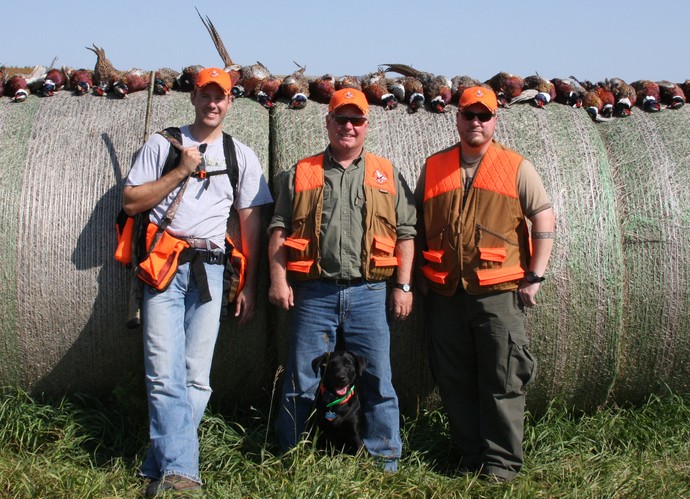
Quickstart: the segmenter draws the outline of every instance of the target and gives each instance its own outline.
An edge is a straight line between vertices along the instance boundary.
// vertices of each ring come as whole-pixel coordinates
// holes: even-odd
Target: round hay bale
[[[624,291],[623,327],[619,366],[611,397],[617,401],[643,401],[650,393],[662,393],[670,390],[676,393],[690,393],[690,141],[687,131],[690,127],[690,109],[685,106],[678,110],[664,110],[653,115],[636,110],[628,119],[613,121],[600,129],[612,166],[618,195],[623,253],[624,273],[623,279]]]
[[[143,140],[147,93],[132,94],[123,100],[90,96],[77,97],[61,92],[48,99],[30,97],[23,105],[0,100],[0,174],[2,194],[2,299],[0,306],[2,338],[0,345],[1,384],[17,384],[51,394],[81,391],[100,393],[109,391],[122,379],[143,370],[141,331],[125,329],[129,271],[112,259],[115,246],[114,218],[121,206],[121,188],[134,156]],[[235,365],[234,379],[219,378],[217,386],[232,384],[240,395],[256,393],[265,381],[268,344],[266,317],[262,315],[240,332],[232,319],[224,324],[217,350],[218,364]],[[227,130],[255,149],[264,166],[268,166],[268,112],[257,104],[240,99],[226,121]],[[186,124],[194,117],[188,94],[176,93],[153,97],[151,133],[168,126]],[[246,350],[255,353],[251,359],[246,354]]]
[[[668,388],[682,394],[690,393],[690,264],[690,173],[689,108],[648,115],[637,109],[631,117],[594,125],[583,110],[552,104],[541,110],[523,104],[499,110],[497,139],[528,157],[538,170],[552,199],[557,220],[557,236],[549,271],[528,323],[532,346],[539,365],[537,378],[529,388],[528,407],[539,413],[555,396],[576,409],[591,410],[610,399],[635,401]],[[125,328],[129,272],[114,261],[114,219],[121,206],[121,185],[144,134],[146,93],[134,94],[123,100],[90,96],[76,97],[63,92],[45,100],[32,96],[22,104],[0,101],[0,385],[19,385],[38,393],[108,392],[125,378],[142,379],[141,332]],[[286,315],[267,304],[267,265],[262,264],[257,315],[250,325],[239,329],[233,319],[223,322],[212,373],[216,401],[266,400],[283,361],[288,330]],[[282,101],[270,113],[253,101],[238,99],[226,121],[225,128],[256,151],[271,180],[305,156],[320,152],[326,147],[325,106],[312,102],[303,110],[289,110]],[[456,142],[455,107],[440,116],[423,110],[414,115],[403,105],[390,112],[373,106],[367,149],[392,160],[413,189],[425,157]],[[424,328],[423,297],[416,295],[414,315],[405,322],[391,324],[394,381],[404,411],[410,413],[437,402],[427,361],[427,335]],[[151,131],[189,122],[194,114],[187,93],[154,97]]]
[[[541,410],[555,396],[563,397],[569,404],[589,408],[605,401],[614,378],[621,323],[622,285],[620,279],[610,279],[610,274],[621,276],[622,267],[615,193],[605,149],[594,125],[584,112],[560,106],[537,109],[523,105],[500,110],[496,138],[530,158],[541,175],[552,198],[559,229],[547,283],[541,288],[540,302],[529,321],[533,348],[539,363],[539,375],[529,391],[528,402],[532,410]],[[426,157],[456,142],[455,108],[441,115],[424,111],[409,115],[405,106],[391,111],[372,106],[366,146],[370,151],[388,158],[395,163],[413,190]],[[409,411],[424,405],[432,393],[433,383],[428,367],[427,336],[424,328],[422,296],[416,294],[414,314],[405,322],[392,324],[392,360],[394,367],[394,381],[402,406]],[[310,103],[306,109],[298,112],[280,108],[272,115],[274,174],[289,168],[301,157],[319,152],[326,146],[325,119],[327,106]],[[592,246],[592,232],[600,235]]]

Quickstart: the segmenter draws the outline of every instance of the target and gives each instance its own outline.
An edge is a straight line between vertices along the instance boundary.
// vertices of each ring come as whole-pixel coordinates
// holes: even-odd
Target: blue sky
[[[421,70],[453,76],[468,75],[484,81],[501,70],[524,76],[537,73],[547,78],[571,76],[596,81],[615,76],[630,81],[640,79],[682,81],[690,78],[690,1],[668,0],[660,4],[649,1],[584,0],[577,2],[495,1],[469,2],[462,0],[393,1],[381,0],[337,2],[308,0],[291,2],[272,0],[248,2],[206,0],[155,2],[123,0],[79,5],[41,4],[6,10],[0,19],[0,65],[13,66],[49,65],[55,55],[59,65],[93,68],[96,56],[83,47],[93,44],[103,48],[117,69],[170,67],[178,70],[190,64],[221,65],[220,59],[194,8],[212,19],[234,61],[245,66],[261,60],[274,74],[290,74],[296,67],[293,60],[307,67],[307,74],[363,75],[386,63],[406,63]]]

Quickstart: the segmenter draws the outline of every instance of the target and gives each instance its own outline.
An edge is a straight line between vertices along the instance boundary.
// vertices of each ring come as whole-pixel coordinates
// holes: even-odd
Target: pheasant
[[[614,115],[620,117],[625,117],[630,115],[633,106],[635,105],[637,97],[635,89],[623,80],[615,77],[608,80],[608,85],[614,96],[615,103],[614,106]]]
[[[113,92],[117,97],[124,98],[129,94],[147,89],[150,82],[150,71],[147,71],[139,69],[132,69],[122,74],[111,86]]]
[[[330,100],[335,91],[335,79],[331,74],[327,74],[309,81],[310,95],[312,99],[324,104],[327,104]]]
[[[479,81],[469,76],[462,76],[458,75],[451,79],[451,94],[452,92],[451,102],[458,104],[461,95],[465,89],[482,85]]]
[[[282,81],[282,78],[276,76],[270,75],[267,79],[263,80],[260,86],[259,92],[257,94],[256,99],[260,104],[269,109],[274,107],[276,97],[279,92]]]
[[[551,80],[556,92],[555,101],[561,104],[576,108],[580,108],[586,91],[579,82],[572,76],[569,78],[555,78]]]
[[[659,85],[649,80],[638,80],[631,83],[632,87],[635,89],[637,96],[636,104],[646,111],[651,112],[657,112],[661,110],[660,99],[661,98],[660,93]]]
[[[587,91],[584,96],[582,106],[587,112],[594,122],[601,122],[608,121],[611,119],[602,115],[602,111],[604,107],[604,103],[595,88]]]
[[[405,76],[411,76],[416,78],[422,83],[424,90],[424,95],[432,110],[439,113],[446,112],[446,106],[450,103],[452,95],[451,90],[452,85],[449,79],[445,76],[424,72],[403,64],[386,64],[385,72],[395,72]]]
[[[5,82],[4,89],[5,95],[11,98],[12,102],[22,102],[26,100],[29,93],[26,79],[21,75],[14,75]]]
[[[424,93],[424,89],[421,81],[414,77],[410,76],[402,76],[389,84],[389,91],[395,96],[398,101],[407,103],[409,112],[412,113],[416,112],[423,107],[425,102]]]
[[[93,77],[94,90],[98,95],[102,95],[106,92],[111,90],[111,85],[118,80],[122,73],[114,68],[112,64],[106,57],[104,49],[98,47],[93,44],[93,48],[85,47],[96,54],[97,60],[94,68]]]
[[[66,70],[66,76],[68,76],[69,85],[69,89],[78,95],[84,95],[90,91],[93,85],[93,74],[91,70],[81,68],[77,70]]]
[[[522,77],[505,72],[500,72],[485,82],[493,89],[496,94],[499,106],[506,107],[510,104],[513,99],[522,93],[524,82]]]
[[[280,88],[280,92],[285,98],[289,100],[288,107],[295,109],[301,109],[306,107],[308,98],[310,94],[309,89],[309,81],[303,76],[306,69],[295,62],[298,67],[292,74],[283,78]]]
[[[667,106],[667,109],[680,109],[685,103],[685,96],[682,88],[678,85],[669,81],[664,80],[656,82],[659,87],[661,102]]]
[[[388,90],[388,83],[384,71],[379,70],[379,71],[371,73],[362,78],[362,91],[370,104],[380,105],[384,107],[385,110],[390,110],[397,107],[398,102],[394,95]]]
[[[186,92],[191,92],[196,84],[196,80],[200,71],[204,68],[200,65],[191,65],[193,66],[188,66],[182,69],[182,71],[177,80],[177,86],[181,91]]]
[[[519,96],[515,97],[511,102],[519,102],[530,101],[539,108],[542,108],[556,98],[556,93],[554,84],[550,81],[545,79],[539,75],[535,74],[524,78],[523,89]]]
[[[166,95],[171,92],[177,79],[180,75],[180,72],[169,68],[161,68],[155,72],[154,79],[154,93],[161,95]]]
[[[690,80],[685,80],[685,82],[679,85],[683,91],[685,96],[686,101],[690,100]]]
[[[336,91],[345,88],[354,88],[361,91],[362,89],[361,81],[359,77],[349,75],[345,75],[338,78],[335,82],[335,87]]]
[[[603,106],[600,111],[601,115],[607,118],[611,118],[614,114],[615,98],[613,93],[608,87],[605,83],[600,82],[596,86],[594,90],[602,101]]]
[[[40,93],[44,96],[53,96],[55,92],[59,91],[64,87],[66,80],[64,72],[60,69],[52,68],[47,72],[44,80],[41,85]]]

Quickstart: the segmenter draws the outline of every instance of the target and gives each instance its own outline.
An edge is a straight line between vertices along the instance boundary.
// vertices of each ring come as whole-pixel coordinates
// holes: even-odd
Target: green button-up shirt
[[[346,168],[334,160],[328,147],[324,154],[323,210],[321,225],[320,245],[322,277],[334,279],[352,279],[362,277],[362,243],[364,236],[364,188],[365,161],[362,155]],[[394,167],[396,190],[397,237],[401,240],[415,238],[416,212],[413,195],[403,177]],[[268,229],[283,228],[290,233],[294,194],[294,181],[296,166],[294,166],[278,180],[278,191],[274,214]]]

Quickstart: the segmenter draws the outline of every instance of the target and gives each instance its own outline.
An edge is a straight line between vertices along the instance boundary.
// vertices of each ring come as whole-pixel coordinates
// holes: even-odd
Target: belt
[[[199,249],[203,249],[208,250],[213,249],[217,247],[217,245],[213,243],[210,239],[194,238],[181,238],[189,244],[190,248]]]
[[[364,283],[365,279],[361,278],[345,279],[340,279],[324,278],[325,281],[331,282],[339,286],[349,286],[358,285]]]
[[[224,265],[227,261],[227,255],[219,249],[209,251],[205,249],[188,248],[182,252],[187,254],[180,259],[180,263],[184,263],[199,258],[204,263],[211,264]]]

